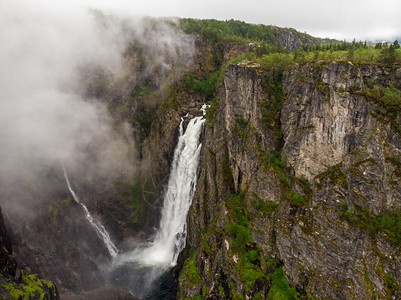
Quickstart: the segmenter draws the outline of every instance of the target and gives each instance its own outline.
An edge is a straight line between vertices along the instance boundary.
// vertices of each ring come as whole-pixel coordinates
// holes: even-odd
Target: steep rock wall
[[[340,206],[365,209],[370,213],[377,215],[385,211],[398,211],[400,203],[400,185],[395,166],[388,159],[400,155],[400,139],[391,124],[380,121],[372,115],[374,105],[370,103],[356,91],[346,92],[353,88],[360,90],[366,81],[385,82],[392,76],[381,68],[374,66],[356,66],[349,63],[333,63],[321,69],[307,68],[291,71],[284,80],[285,96],[281,117],[285,144],[282,152],[297,176],[304,176],[314,183],[313,189],[314,193],[309,209],[311,216],[308,223],[311,227],[306,230],[301,223],[296,224],[291,232],[277,235],[277,245],[285,263],[287,273],[292,281],[299,282],[302,277],[306,277],[313,293],[321,297],[354,298],[388,297],[399,293],[399,289],[393,290],[389,289],[388,278],[392,278],[398,283],[401,279],[399,271],[400,261],[398,257],[399,247],[389,241],[384,232],[375,235],[350,224],[339,216]],[[335,175],[330,178],[329,173],[336,168]],[[331,169],[327,166],[337,166]],[[321,288],[324,292],[318,292]]]
[[[280,118],[273,127],[264,118],[266,103],[273,101],[266,88],[273,73],[249,67],[231,65],[226,68],[218,101],[211,106],[213,117],[208,120],[202,151],[200,177],[188,220],[189,233],[187,250],[187,259],[180,277],[179,298],[200,295],[204,298],[266,297],[278,292],[274,275],[282,268],[289,283],[288,294],[294,286],[301,297],[356,299],[400,297],[400,248],[390,230],[374,228],[370,224],[374,221],[381,222],[385,213],[396,218],[401,202],[399,174],[397,162],[401,149],[399,136],[391,122],[385,122],[373,116],[374,103],[365,99],[362,88],[368,81],[378,82],[384,86],[398,81],[397,70],[389,71],[374,65],[356,66],[350,63],[333,62],[327,65],[309,65],[294,67],[282,76],[282,100]],[[251,237],[238,239],[240,235],[231,228],[247,229]],[[245,216],[246,220],[238,218],[238,211]],[[237,244],[239,240],[244,246],[241,251]],[[274,267],[271,260],[279,261]],[[249,252],[255,254],[251,260]],[[282,130],[282,137],[276,132]],[[237,206],[233,209],[234,198]]]
[[[59,298],[59,294],[56,286],[51,282],[43,279],[39,279],[36,274],[30,274],[19,265],[12,256],[13,253],[10,238],[4,223],[2,211],[0,207],[0,293],[4,298],[8,297],[10,299],[39,299],[54,300]]]

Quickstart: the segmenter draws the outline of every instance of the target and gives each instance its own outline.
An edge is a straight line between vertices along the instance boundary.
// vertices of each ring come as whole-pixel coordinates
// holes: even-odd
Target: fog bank
[[[21,191],[25,185],[34,185],[41,171],[46,168],[61,168],[60,162],[77,173],[85,174],[86,178],[106,176],[110,177],[129,176],[135,172],[135,146],[132,137],[132,129],[128,123],[120,122],[118,129],[106,106],[112,99],[98,99],[88,96],[85,90],[86,70],[96,69],[108,74],[110,82],[126,80],[127,76],[132,80],[140,80],[146,70],[141,70],[141,74],[135,74],[131,64],[126,60],[126,49],[138,42],[152,58],[152,64],[148,67],[167,73],[173,64],[184,57],[190,58],[193,51],[193,40],[166,24],[138,17],[130,17],[108,16],[98,11],[78,5],[67,5],[61,8],[51,1],[32,2],[22,1],[5,1],[0,6],[0,60],[2,64],[0,70],[0,185],[10,194],[17,190]],[[2,202],[7,201],[3,196]],[[183,63],[189,63],[190,59]]]

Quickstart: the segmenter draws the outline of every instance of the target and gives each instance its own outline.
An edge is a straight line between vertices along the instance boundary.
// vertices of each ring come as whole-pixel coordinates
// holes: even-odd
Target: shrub
[[[240,115],[236,115],[234,118],[235,124],[232,132],[241,137],[245,137],[249,134],[252,127],[252,125],[250,121],[243,118],[244,117]]]
[[[289,299],[287,300],[299,299],[299,294],[296,290],[295,288],[290,287],[289,283],[285,277],[282,267],[278,267],[273,273],[267,275],[267,277],[271,282],[271,286],[267,295],[266,299],[284,299],[282,300]]]
[[[279,205],[276,203],[269,200],[264,201],[264,200],[259,197],[255,194],[254,193],[254,197],[250,199],[251,202],[256,209],[260,211],[264,214],[266,215],[270,214],[279,210]]]
[[[245,282],[244,287],[246,292],[251,291],[256,279],[263,277],[264,273],[260,267],[260,259],[259,254],[257,250],[250,250],[239,258],[234,268],[237,273],[242,281]]]
[[[227,233],[231,236],[231,242],[232,252],[235,253],[239,251],[244,252],[246,248],[246,245],[250,244],[254,241],[253,240],[246,226],[241,225],[227,221],[226,221],[224,225],[225,225],[225,229]]]

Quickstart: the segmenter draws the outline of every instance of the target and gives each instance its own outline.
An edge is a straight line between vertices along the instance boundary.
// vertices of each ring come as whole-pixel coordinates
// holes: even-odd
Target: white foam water
[[[185,248],[186,234],[186,217],[192,201],[196,186],[200,157],[201,146],[200,139],[205,120],[204,117],[196,117],[190,120],[184,133],[184,119],[182,118],[179,128],[179,137],[177,145],[175,149],[167,188],[164,198],[164,205],[162,209],[160,225],[159,229],[153,241],[144,247],[138,248],[130,252],[119,255],[116,260],[116,264],[120,265],[131,262],[146,266],[151,266],[163,269],[176,265],[178,254]]]

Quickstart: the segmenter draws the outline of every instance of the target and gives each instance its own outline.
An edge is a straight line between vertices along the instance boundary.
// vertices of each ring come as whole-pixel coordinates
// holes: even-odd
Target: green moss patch
[[[368,211],[367,207],[363,207],[356,204],[352,205],[348,205],[345,203],[341,203],[338,212],[339,216],[354,225],[358,227],[366,230],[374,236],[380,231],[384,232],[393,243],[400,247],[401,245],[401,212],[397,211],[392,211],[382,212],[378,214],[374,214]]]
[[[195,285],[199,284],[201,281],[201,279],[198,273],[197,267],[195,265],[194,259],[193,255],[185,261],[183,268],[180,274],[180,281],[184,279],[188,284]]]
[[[274,270],[275,271],[271,273],[266,276],[271,282],[271,286],[267,295],[266,299],[278,300],[279,299],[285,300],[300,299],[299,294],[296,289],[291,287],[289,283],[285,277],[284,272],[282,266]]]
[[[252,204],[255,208],[256,209],[262,212],[263,214],[268,215],[278,211],[279,209],[279,205],[273,201],[267,200],[266,201],[262,199],[257,195],[254,193],[252,198],[250,198],[250,200]]]
[[[265,166],[273,168],[276,172],[282,185],[283,189],[283,199],[290,201],[291,204],[295,206],[302,206],[306,204],[308,199],[310,199],[312,195],[312,190],[309,183],[304,177],[298,178],[291,174],[291,169],[280,159],[281,151],[272,154],[265,154]],[[292,185],[298,185],[302,190],[305,196],[299,195],[301,194],[295,192]]]
[[[194,258],[195,252],[196,251],[192,250],[192,254],[185,260],[184,264],[179,276],[179,280],[181,287],[182,285],[182,290],[193,289],[195,288],[193,287],[199,288],[199,294],[192,297],[186,297],[183,299],[194,299],[192,300],[198,299],[202,299],[202,298],[201,294],[203,290],[201,278],[198,272],[198,270],[195,264]],[[180,290],[178,293],[178,297],[180,297]]]
[[[239,277],[244,283],[245,292],[249,292],[253,290],[252,289],[256,280],[260,278],[264,277],[264,272],[260,266],[260,257],[258,249],[253,249],[244,253],[239,259],[234,268]]]
[[[226,198],[226,205],[229,211],[232,221],[225,223],[225,228],[230,237],[231,252],[236,255],[238,259],[234,267],[234,271],[243,284],[246,295],[253,294],[254,299],[264,299],[266,291],[269,290],[267,299],[298,299],[298,294],[296,290],[290,286],[284,275],[280,261],[261,257],[261,248],[253,240],[249,232],[248,225],[248,214],[246,204],[246,196],[242,193],[234,195],[228,194]],[[271,203],[264,203],[262,199],[256,197],[250,201],[255,203],[268,213],[270,213],[278,209],[277,204]],[[232,288],[233,295],[236,295],[235,288]],[[263,290],[259,290],[262,286]]]
[[[390,122],[394,127],[397,132],[401,134],[401,123],[398,117],[401,110],[401,91],[391,84],[387,86],[382,86],[375,84],[367,85],[360,91],[356,93],[362,96],[373,103],[375,106],[372,112],[373,116],[380,120],[386,122]]]
[[[315,177],[321,181],[322,180],[326,180],[332,185],[340,185],[347,189],[348,186],[347,177],[345,173],[342,170],[342,163],[331,166],[327,166],[326,170],[322,173]],[[317,187],[321,189],[322,185],[323,184],[315,182],[317,183]]]

